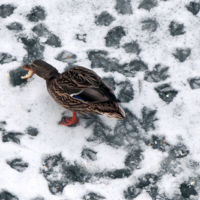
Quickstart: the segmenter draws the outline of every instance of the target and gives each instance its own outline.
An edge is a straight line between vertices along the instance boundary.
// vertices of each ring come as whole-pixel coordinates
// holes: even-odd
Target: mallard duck
[[[73,117],[64,119],[59,123],[62,125],[69,126],[78,123],[78,120],[76,116],[76,113],[84,114],[91,113],[91,114],[104,115],[110,118],[121,119],[121,120],[125,118],[125,112],[118,104],[119,101],[114,94],[113,90],[93,71],[84,67],[80,67],[80,66],[72,68],[60,74],[57,69],[49,64],[42,60],[35,60],[29,65],[23,65],[24,69],[29,71],[27,75],[20,78],[25,79],[31,78],[34,73],[40,77],[46,80],[47,89],[49,93],[55,101],[63,107],[73,112]]]

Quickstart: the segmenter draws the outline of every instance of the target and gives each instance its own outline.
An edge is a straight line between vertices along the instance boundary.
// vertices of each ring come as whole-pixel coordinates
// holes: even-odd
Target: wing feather
[[[115,96],[113,90],[93,71],[83,67],[74,67],[76,68],[72,68],[65,72],[61,74],[58,80],[58,84],[63,88],[63,90],[72,96],[76,95],[77,96],[85,101],[89,103],[112,102],[119,102],[119,101]]]

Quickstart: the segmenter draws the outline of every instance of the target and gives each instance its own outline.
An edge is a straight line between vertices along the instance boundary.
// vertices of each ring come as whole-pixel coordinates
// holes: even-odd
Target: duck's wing
[[[57,81],[59,85],[65,92],[69,94],[75,98],[80,99],[89,103],[111,102],[119,102],[119,101],[115,96],[113,90],[93,71],[83,67],[75,67],[61,74]]]

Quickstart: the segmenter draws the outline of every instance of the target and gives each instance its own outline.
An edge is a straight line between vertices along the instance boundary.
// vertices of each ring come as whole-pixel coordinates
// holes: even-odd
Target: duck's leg
[[[77,113],[73,112],[73,117],[70,117],[63,120],[58,123],[62,125],[69,126],[75,124],[79,123],[78,122],[78,118],[77,120],[76,114]]]

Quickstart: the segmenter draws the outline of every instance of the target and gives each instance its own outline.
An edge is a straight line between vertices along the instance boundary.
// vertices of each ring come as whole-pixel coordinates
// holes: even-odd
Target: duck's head
[[[46,80],[56,76],[59,74],[57,69],[52,66],[44,61],[42,60],[37,60],[33,61],[30,65],[24,65],[23,67],[24,69],[29,71],[28,74],[20,78],[25,79],[27,79],[33,76],[34,73],[38,75],[40,77]]]

